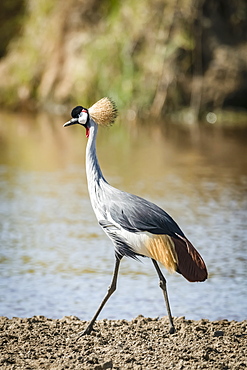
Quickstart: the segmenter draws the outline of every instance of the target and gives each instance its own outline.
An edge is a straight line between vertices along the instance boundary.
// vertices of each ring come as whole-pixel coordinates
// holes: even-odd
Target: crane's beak
[[[63,127],[69,126],[75,124],[79,123],[78,122],[78,118],[72,118],[72,119],[64,124]]]

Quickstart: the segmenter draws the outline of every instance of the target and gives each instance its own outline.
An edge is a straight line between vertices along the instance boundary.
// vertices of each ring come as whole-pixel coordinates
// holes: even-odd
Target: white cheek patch
[[[86,124],[87,120],[88,114],[87,112],[81,112],[80,117],[79,115],[78,122],[81,124]]]

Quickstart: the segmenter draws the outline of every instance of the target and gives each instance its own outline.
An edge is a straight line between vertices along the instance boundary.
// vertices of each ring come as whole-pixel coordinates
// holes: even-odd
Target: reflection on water
[[[70,315],[75,315],[87,320],[92,316],[109,284],[114,262],[113,246],[98,226],[88,198],[84,164],[86,139],[83,127],[62,128],[62,124],[68,117],[56,119],[42,116],[38,118],[0,114],[0,223],[1,227],[0,266],[0,315],[28,317],[34,315],[43,315],[54,318]],[[207,264],[210,276],[205,283],[189,283],[178,274],[171,275],[164,270],[167,280],[173,315],[194,319],[206,318],[213,319],[223,318],[241,320],[246,318],[247,306],[246,295],[247,261],[246,205],[247,159],[245,148],[245,132],[238,133],[220,129],[205,129],[197,132],[175,127],[167,127],[165,132],[150,124],[144,129],[121,125],[99,131],[98,154],[104,175],[111,184],[126,191],[148,198],[161,206],[173,216],[203,256]],[[143,259],[142,263],[124,259],[121,266],[118,290],[109,301],[100,317],[130,319],[140,314],[153,317],[166,315],[162,294],[158,286],[158,280],[149,259]]]

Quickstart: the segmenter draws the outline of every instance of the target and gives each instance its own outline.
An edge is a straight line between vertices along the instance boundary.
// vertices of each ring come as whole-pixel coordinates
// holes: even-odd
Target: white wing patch
[[[137,254],[146,256],[152,258],[161,263],[170,271],[173,272],[177,270],[178,258],[173,241],[168,235],[160,235],[152,234],[148,232],[136,232],[136,233],[125,230],[112,219],[108,212],[107,217],[109,223],[109,227],[103,229],[110,238],[111,238],[108,232],[113,233],[119,238],[126,242],[132,249]]]

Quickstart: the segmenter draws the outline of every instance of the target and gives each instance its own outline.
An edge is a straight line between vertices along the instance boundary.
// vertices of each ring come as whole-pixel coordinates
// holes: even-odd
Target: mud
[[[101,320],[96,322],[95,329],[90,336],[84,336],[77,340],[76,333],[84,329],[87,324],[75,317],[67,317],[57,320],[48,319],[41,316],[29,318],[16,318],[10,319],[0,316],[0,369],[50,369],[54,370],[71,369],[88,369],[92,370],[111,369],[132,369],[136,370],[161,369],[219,369],[224,370],[229,369],[234,370],[247,369],[247,320],[240,322],[223,320],[211,322],[207,320],[193,321],[182,318],[175,318],[176,334],[168,334],[168,323],[167,318],[153,319],[140,316],[131,321],[121,320]]]

